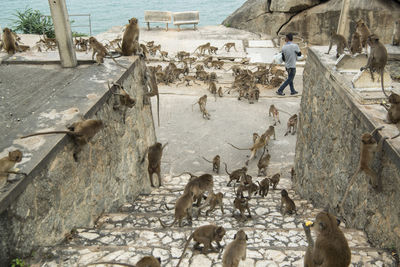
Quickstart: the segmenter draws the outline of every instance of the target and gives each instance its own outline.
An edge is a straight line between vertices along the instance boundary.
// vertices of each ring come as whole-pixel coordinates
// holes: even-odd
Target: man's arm
[[[295,52],[298,57],[300,57],[302,54],[300,50],[298,45],[296,45],[296,49]]]

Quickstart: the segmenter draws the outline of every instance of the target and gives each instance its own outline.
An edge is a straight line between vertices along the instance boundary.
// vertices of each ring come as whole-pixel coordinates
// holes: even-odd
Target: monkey
[[[251,154],[249,158],[246,162],[246,165],[248,165],[249,161],[256,156],[257,151],[265,146],[267,141],[267,134],[265,133],[263,133],[256,141],[251,148],[244,149],[240,148],[237,147],[230,143],[227,143],[236,149],[241,150],[250,150],[251,152]]]
[[[232,67],[224,71],[226,72],[230,70],[232,70],[232,76],[236,76],[240,75],[240,74],[242,70],[241,71],[241,66],[239,65],[233,65]]]
[[[50,50],[54,50],[56,48],[57,44],[57,42],[55,38],[47,38],[46,35],[44,35],[42,40],[42,37],[40,37],[40,40],[36,43],[38,44],[42,43],[46,46],[46,50],[47,52],[50,48]]]
[[[8,174],[12,173],[15,174],[22,174],[26,176],[28,174],[24,173],[15,171],[11,171],[11,170],[15,165],[17,163],[21,162],[23,154],[20,150],[15,150],[10,152],[9,151],[8,156],[7,156],[0,159],[0,188],[4,186],[7,182]]]
[[[365,23],[361,18],[360,20],[356,22],[356,33],[357,31],[360,35],[362,48],[365,48],[367,54],[367,40],[371,33],[369,29]]]
[[[166,51],[160,51],[160,53],[162,61],[166,60],[164,59],[167,58],[168,60],[168,52]]]
[[[204,156],[203,158],[204,160],[210,163],[212,163],[213,167],[213,172],[214,172],[218,174],[219,174],[220,166],[220,156],[218,155],[216,155],[213,159],[212,161],[207,160]]]
[[[270,179],[268,178],[263,178],[265,179],[261,180],[261,183],[257,181],[259,185],[259,195],[263,197],[267,196],[269,191]]]
[[[287,130],[285,134],[283,135],[286,136],[289,134],[287,133],[292,133],[293,136],[296,133],[298,117],[297,114],[293,114],[295,115],[292,115],[289,119],[287,123]]]
[[[86,52],[87,52],[88,46],[88,39],[83,39],[81,36],[78,40],[75,36],[75,48],[77,51]],[[116,40],[110,42],[108,46],[106,46],[107,48],[110,47],[110,48],[113,47],[117,39],[114,39]]]
[[[336,58],[339,58],[340,55],[344,54],[344,48],[348,47],[347,46],[347,41],[345,37],[343,35],[337,34],[332,29],[330,36],[330,42],[328,52],[325,54],[329,54],[330,51],[332,47],[332,45],[336,45],[337,47],[337,51]]]
[[[247,185],[252,184],[253,180],[252,182],[252,176],[251,176],[247,174],[244,175],[243,174],[239,181],[241,183],[239,184]]]
[[[388,98],[388,103],[389,101],[390,105],[389,107],[383,104],[382,104],[388,112],[387,115],[386,120],[385,122],[389,123],[393,123],[395,124],[399,122],[400,122],[400,95],[399,95],[395,93],[391,93],[391,94]]]
[[[269,141],[269,138],[273,135],[275,141],[276,139],[274,126],[269,126],[269,127],[266,132],[266,134]]]
[[[370,69],[371,79],[374,80],[373,72],[378,72],[381,76],[381,84],[382,90],[385,96],[388,97],[384,89],[384,70],[387,63],[388,55],[387,56],[387,51],[384,45],[379,41],[379,37],[374,34],[373,34],[369,36],[367,40],[368,44],[371,48],[367,63],[367,64],[359,70],[363,71],[365,69]]]
[[[253,144],[255,144],[260,137],[258,133],[254,132],[253,135]]]
[[[195,66],[196,72],[203,71],[204,71],[204,66],[202,65],[197,65]]]
[[[209,86],[208,90],[213,94],[216,95],[217,93],[217,88],[215,82],[211,82],[210,81]]]
[[[150,42],[146,42],[146,46],[149,48],[153,47],[154,45],[154,41],[148,41]]]
[[[280,125],[281,123],[279,117],[279,112],[277,108],[272,104],[273,105],[270,105],[269,111],[269,115],[270,117],[272,113],[272,115],[274,120],[274,125],[275,127],[278,121]]]
[[[218,47],[212,46],[210,46],[209,50],[211,55],[213,53],[216,54],[217,54]]]
[[[150,90],[150,92],[146,93],[146,97],[150,97],[155,96],[157,97],[157,112],[158,126],[160,126],[159,104],[159,92],[158,88],[156,75],[155,72],[150,70],[146,69],[146,72],[145,77],[147,82],[146,83],[148,87]]]
[[[210,201],[211,195],[212,197],[214,183],[213,180],[213,176],[209,174],[204,174],[198,177],[194,176],[193,177],[190,173],[191,177],[189,181],[186,185],[184,189],[184,193],[192,192],[194,201],[197,201],[196,206],[200,207],[202,197],[205,192],[207,192],[208,196],[204,204],[205,205],[207,205]]]
[[[281,177],[280,173],[278,173],[274,174],[270,179],[270,182],[273,186],[272,185],[273,189],[274,190],[275,190],[280,180],[280,175]]]
[[[223,203],[223,197],[224,197],[223,193],[220,192],[215,194],[213,193],[211,193],[209,205],[210,207],[206,212],[206,216],[215,209],[217,205],[219,205],[221,210],[222,214],[224,214]],[[200,207],[198,212],[200,215],[200,212],[202,208],[204,205],[204,203],[202,207]]]
[[[211,61],[211,67],[215,68],[216,69],[223,69],[224,62],[222,61],[217,60],[215,61]]]
[[[101,264],[106,265],[110,264],[113,265],[117,265],[131,267],[161,267],[161,258],[157,257],[156,259],[154,256],[145,256],[134,265],[129,264],[125,263],[109,262],[99,262],[87,264],[86,266]]]
[[[205,67],[209,68],[208,64],[212,62],[213,57],[211,56],[206,56],[206,58],[202,61]]]
[[[145,45],[143,44],[141,44],[139,45],[143,54],[145,60],[146,60],[148,59],[149,51]]]
[[[370,183],[375,190],[380,191],[381,181],[376,173],[372,170],[370,166],[372,161],[373,154],[376,152],[381,152],[383,147],[383,143],[388,137],[382,137],[378,144],[377,143],[373,136],[375,132],[376,132],[384,128],[384,126],[375,128],[371,133],[366,133],[362,134],[361,139],[360,154],[360,158],[358,166],[356,171],[350,179],[348,184],[344,195],[338,207],[339,212],[343,212],[343,205],[345,202],[348,194],[354,182],[356,177],[360,172],[364,172],[366,175],[370,176]]]
[[[227,169],[227,165],[228,164],[224,163],[225,164],[225,168],[226,172],[229,176],[229,181],[227,185],[228,186],[230,186],[230,184],[233,180],[237,180],[235,181],[238,182],[240,181],[242,176],[245,176],[248,169],[246,168],[248,167],[243,167],[240,169],[235,170],[231,173],[229,173]]]
[[[118,47],[121,42],[122,44],[122,38],[115,38],[115,39],[109,42],[109,47],[112,48]],[[80,42],[83,42],[81,41],[85,39],[83,39],[82,38]]]
[[[352,55],[356,54],[357,53],[361,53],[362,51],[361,42],[361,38],[359,33],[358,32],[354,32],[352,35],[352,37],[350,47],[350,51]]]
[[[222,50],[225,46],[225,50],[228,52],[230,52],[230,50],[232,47],[236,50],[234,51],[237,51],[235,45],[235,43],[233,42],[229,42],[231,43],[225,43],[221,48]]]
[[[186,86],[190,86],[190,82],[191,80],[194,84],[201,85],[195,81],[196,79],[196,77],[194,76],[189,75],[184,77],[184,81],[182,83],[178,83],[177,86],[185,83],[185,82],[187,83]]]
[[[218,244],[218,249],[222,248],[221,244],[220,243],[226,232],[224,228],[224,227],[211,224],[210,225],[206,225],[198,227],[195,231],[191,234],[186,242],[183,252],[177,265],[177,267],[179,266],[182,260],[189,243],[192,239],[197,243],[193,246],[196,250],[198,248],[201,243],[205,246],[201,249],[203,254],[207,253],[210,249],[215,250],[212,245],[213,240],[214,241]]]
[[[399,19],[395,21],[394,29],[393,33],[392,44],[394,46],[399,46],[400,44],[400,19]]]
[[[249,215],[246,217],[251,218],[251,213],[249,207],[248,200],[247,198],[243,198],[239,196],[239,197],[237,196],[234,200],[234,207],[232,217],[234,217],[234,213],[237,208],[240,212],[240,214],[241,218],[245,218],[244,214],[245,210],[247,210],[249,214]]]
[[[102,63],[104,63],[104,59],[106,56],[107,55],[119,66],[125,69],[129,69],[115,60],[114,58],[100,42],[99,43],[95,37],[90,37],[89,39],[89,43],[91,47],[93,50],[92,56],[92,60],[94,59],[95,53],[96,55],[96,61],[99,66]]]
[[[307,249],[304,261],[304,267],[324,266],[331,267],[346,267],[350,265],[351,259],[351,252],[346,239],[339,227],[340,221],[336,219],[333,215],[324,211],[317,214],[315,222],[310,225],[316,228],[317,237],[315,243],[314,242],[311,236],[309,226],[303,225],[309,245]]]
[[[248,58],[243,58],[240,62],[241,64],[246,65],[250,63],[250,59]]]
[[[204,118],[209,120],[210,118],[210,114],[207,112],[206,107],[207,99],[207,95],[202,95],[204,96],[200,97],[198,101],[192,105],[193,108],[193,105],[198,104],[199,104],[200,111],[201,111],[203,115],[203,119]]]
[[[218,91],[217,92],[217,93],[219,97],[223,97],[222,87],[219,87]]]
[[[222,265],[224,267],[238,267],[241,260],[246,260],[246,246],[247,248],[246,242],[248,238],[246,234],[243,230],[239,230],[235,235],[233,241],[226,246],[223,256]]]
[[[179,226],[180,227],[182,227],[182,219],[186,216],[190,226],[192,223],[192,205],[194,197],[194,195],[192,191],[188,191],[190,192],[184,192],[178,199],[175,204],[175,208],[174,221],[169,225],[165,225],[159,217],[158,219],[163,228],[170,227],[172,227],[178,220]]]
[[[154,46],[150,48],[149,47],[149,51],[150,55],[155,56],[158,50],[159,51],[161,55],[161,45],[156,45],[158,46]]]
[[[71,136],[75,137],[80,144],[86,144],[99,130],[103,128],[103,122],[100,120],[87,119],[89,120],[85,120],[73,123],[72,125],[67,128],[70,130],[58,131],[52,131],[35,133],[27,135],[20,137],[20,139],[22,139],[34,136],[52,134],[67,134]]]
[[[123,56],[131,56],[132,54],[136,55],[137,53],[137,45],[134,44],[134,41],[138,43],[139,39],[139,31],[138,20],[134,17],[129,20],[129,24],[126,25],[126,27],[122,40],[122,46],[121,50]]]
[[[266,170],[269,164],[271,157],[271,156],[268,152],[268,151],[265,146],[262,154],[259,160],[257,165],[258,169],[258,176],[265,175],[266,175]],[[265,151],[267,151],[267,154],[264,156]]]
[[[255,194],[256,195],[259,189],[259,188],[256,184],[251,181],[249,183],[241,184],[238,188],[237,196],[242,198],[244,197],[243,194],[244,191],[247,191],[248,195],[247,199],[251,199],[251,195],[252,196],[254,192]]]
[[[205,50],[208,50],[209,54],[211,54],[210,51],[210,44],[208,41],[207,43],[202,45],[198,46],[194,52],[192,53],[194,53],[198,50],[199,50],[199,54],[202,55],[206,54],[205,53]]]
[[[292,167],[290,172],[291,176],[291,180],[293,180],[295,178],[296,174],[294,167]]]
[[[1,48],[3,47],[6,52],[10,55],[15,54],[18,50],[18,46],[16,42],[15,38],[12,32],[9,28],[8,29],[7,27],[3,29],[2,42],[2,46],[0,49],[1,51]]]
[[[108,82],[108,87],[112,94],[117,95],[119,96],[120,104],[114,106],[115,109],[118,109],[120,105],[124,106],[123,117],[123,121],[125,125],[126,112],[128,108],[132,108],[136,104],[136,100],[130,97],[130,96],[124,89],[120,84],[117,84],[113,83],[113,88],[114,86],[119,88],[120,93],[116,93],[112,91],[109,83]]]
[[[145,154],[148,154],[148,170],[151,186],[151,187],[155,187],[153,183],[153,174],[156,173],[158,177],[158,180],[159,186],[162,186],[161,177],[161,168],[160,170],[162,153],[164,149],[168,144],[169,143],[167,143],[163,145],[158,142],[153,145],[149,147]],[[141,163],[143,163],[145,159],[145,155],[141,161]]]
[[[288,196],[288,192],[284,189],[282,189],[281,192],[281,204],[280,209],[282,213],[283,206],[285,206],[285,208],[283,211],[283,215],[287,214],[291,214],[290,215],[294,213],[297,215],[296,206],[293,200]]]

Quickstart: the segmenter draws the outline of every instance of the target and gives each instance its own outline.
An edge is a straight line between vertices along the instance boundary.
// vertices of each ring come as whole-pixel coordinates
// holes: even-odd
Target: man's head
[[[293,34],[292,33],[288,33],[287,35],[286,33],[286,42],[293,41]]]

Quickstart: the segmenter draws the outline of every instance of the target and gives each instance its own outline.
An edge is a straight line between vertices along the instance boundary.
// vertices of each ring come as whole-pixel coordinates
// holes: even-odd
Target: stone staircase
[[[164,186],[154,190],[148,195],[142,195],[133,203],[123,205],[118,213],[106,214],[99,218],[96,228],[78,228],[69,240],[55,247],[41,249],[44,256],[37,266],[84,266],[89,263],[104,261],[111,261],[134,264],[143,256],[151,254],[162,259],[162,266],[176,266],[187,238],[199,226],[211,223],[224,226],[227,232],[221,245],[225,245],[232,241],[234,235],[239,228],[244,229],[249,238],[247,245],[247,259],[240,266],[255,266],[259,267],[270,266],[303,266],[303,259],[307,243],[301,223],[307,220],[313,220],[320,210],[314,208],[308,201],[302,199],[291,189],[291,180],[287,177],[282,178],[276,191],[271,189],[266,197],[255,196],[250,200],[252,219],[238,220],[240,216],[232,217],[232,205],[234,198],[233,187],[225,186],[228,180],[227,176],[214,176],[214,192],[224,192],[224,215],[218,208],[206,218],[204,209],[200,217],[196,218],[196,207],[194,211],[193,226],[188,226],[185,219],[182,228],[177,226],[167,229],[163,229],[158,221],[158,217],[168,223],[172,222],[174,210],[166,210],[165,202],[169,208],[173,208],[175,201],[182,192],[183,188],[190,176],[184,175],[180,177],[164,177]],[[371,247],[368,242],[366,235],[361,231],[345,228],[342,224],[341,228],[345,234],[352,252],[352,266],[396,266],[393,258],[388,252]],[[221,266],[223,250],[218,253],[201,254],[200,251],[192,251],[193,240],[186,252],[181,266],[205,267],[210,266]],[[298,215],[292,216],[282,216],[279,211],[280,201],[280,192],[282,188],[288,189],[289,194],[295,202],[298,210]]]

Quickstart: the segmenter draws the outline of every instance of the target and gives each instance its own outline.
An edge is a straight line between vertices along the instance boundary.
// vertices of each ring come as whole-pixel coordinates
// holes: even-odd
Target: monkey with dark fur
[[[202,157],[204,160],[210,163],[212,163],[213,168],[213,172],[217,173],[218,174],[219,174],[220,166],[220,156],[218,155],[216,155],[213,159],[212,161],[207,160],[205,157]]]
[[[166,225],[162,222],[160,218],[158,218],[160,223],[161,224],[163,228],[170,227],[171,227],[177,222],[179,223],[179,227],[182,227],[182,221],[185,216],[186,216],[190,226],[192,223],[192,205],[194,197],[194,195],[192,191],[188,191],[190,192],[184,192],[178,199],[175,204],[175,207],[174,220],[170,225]]]
[[[242,176],[245,176],[248,169],[246,168],[248,167],[243,167],[240,169],[235,170],[231,173],[229,173],[227,169],[227,165],[228,164],[224,163],[225,164],[225,168],[226,172],[229,176],[229,181],[227,185],[228,186],[230,186],[231,182],[235,180],[235,182],[239,182],[241,180]]]

